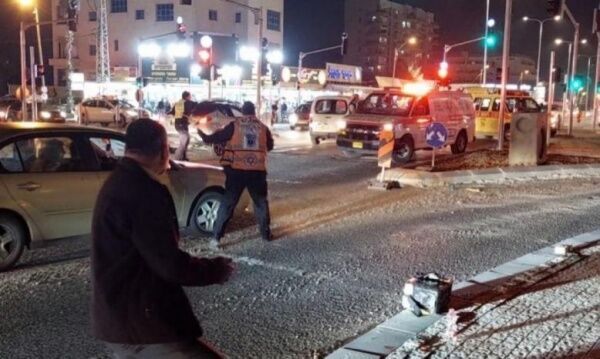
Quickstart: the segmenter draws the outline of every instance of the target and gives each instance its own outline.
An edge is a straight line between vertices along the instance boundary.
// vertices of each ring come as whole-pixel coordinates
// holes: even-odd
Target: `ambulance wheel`
[[[317,137],[311,136],[311,142],[313,146],[319,145],[321,140],[319,139],[321,138]]]
[[[405,136],[396,142],[394,150],[392,153],[392,161],[396,164],[405,164],[411,161],[413,157],[414,153],[414,143],[412,137]]]
[[[464,130],[459,133],[459,134],[454,144],[451,145],[451,150],[453,154],[458,154],[463,153],[466,151],[468,143],[468,139],[465,131]]]
[[[504,141],[505,143],[509,143],[511,139],[511,135],[510,124],[505,124],[504,127]]]

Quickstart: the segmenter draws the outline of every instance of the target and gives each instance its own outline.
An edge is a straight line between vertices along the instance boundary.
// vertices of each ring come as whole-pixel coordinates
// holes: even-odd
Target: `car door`
[[[98,118],[99,122],[105,123],[109,123],[114,122],[115,115],[115,111],[112,105],[107,102],[108,101],[102,100],[98,100],[97,102]]]
[[[81,109],[82,115],[86,120],[86,121],[91,122],[97,121],[98,117],[97,102],[96,100],[86,100],[88,101],[84,101],[81,105]]]
[[[23,136],[1,146],[15,146],[19,155],[19,163],[1,178],[10,195],[26,213],[30,216],[37,226],[44,239],[52,239],[85,234],[90,232],[93,207],[97,196],[98,180],[96,173],[86,166],[81,154],[80,138],[76,135],[69,133],[53,133]]]

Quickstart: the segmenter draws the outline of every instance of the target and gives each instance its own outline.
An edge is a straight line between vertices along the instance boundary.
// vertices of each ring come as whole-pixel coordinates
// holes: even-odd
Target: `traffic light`
[[[348,38],[348,34],[344,32],[341,37],[341,55],[343,56],[347,54]]]
[[[211,58],[210,51],[205,49],[198,51],[198,56],[200,61],[202,65],[209,65],[210,63]]]
[[[498,35],[492,32],[489,32],[487,36],[484,39],[486,47],[490,48],[494,48],[497,45],[498,41]]]
[[[563,82],[563,78],[562,69],[561,67],[556,67],[558,68],[555,68],[553,80],[556,83],[561,83]]]
[[[548,13],[551,17],[558,16],[562,15],[562,4],[563,0],[547,0],[547,4],[546,8]]]
[[[42,64],[38,64],[40,65],[36,65],[36,69],[37,77],[43,77],[45,74],[45,66]]]
[[[443,80],[447,78],[448,74],[448,63],[446,62],[441,62],[438,71],[438,76],[440,80]]]
[[[78,1],[76,0],[69,0],[68,5],[67,13],[68,27],[69,31],[73,32],[77,32],[78,10]]]
[[[570,87],[573,92],[578,92],[582,90],[584,88],[585,84],[585,78],[581,77],[583,76],[576,75],[571,81],[571,85]]]

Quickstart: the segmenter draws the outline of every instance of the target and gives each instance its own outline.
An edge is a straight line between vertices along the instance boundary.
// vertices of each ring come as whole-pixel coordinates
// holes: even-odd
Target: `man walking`
[[[193,108],[195,107],[196,103],[192,101],[190,92],[184,91],[182,94],[182,98],[175,104],[171,113],[175,118],[175,128],[179,135],[179,146],[174,155],[174,160],[180,160],[187,161],[187,150],[190,142],[189,127],[189,120],[192,114]]]
[[[160,124],[149,119],[141,119],[132,123],[127,129],[125,157],[121,160],[100,191],[94,212],[92,227],[92,295],[91,310],[93,335],[108,346],[118,358],[221,358],[219,354],[200,339],[203,331],[181,286],[201,286],[226,283],[233,270],[231,260],[226,258],[203,259],[191,256],[178,248],[179,235],[177,217],[173,201],[168,188],[159,182],[159,178],[168,168],[169,153],[166,130]]]
[[[219,131],[211,135],[207,135],[199,129],[199,133],[205,143],[226,143],[221,161],[226,177],[224,201],[219,208],[214,230],[214,236],[210,243],[212,248],[216,249],[224,233],[225,227],[232,216],[243,190],[247,188],[254,204],[255,215],[259,226],[262,238],[268,241],[272,240],[272,235],[270,229],[270,216],[267,196],[268,192],[266,176],[266,168],[267,152],[273,150],[273,140],[270,130],[261,122],[257,119],[255,107],[251,102],[245,102],[242,107],[242,112],[245,117],[238,118]]]

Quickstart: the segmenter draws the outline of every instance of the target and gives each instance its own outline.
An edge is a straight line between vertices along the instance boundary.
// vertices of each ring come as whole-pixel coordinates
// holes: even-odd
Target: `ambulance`
[[[337,146],[347,157],[358,157],[364,154],[376,154],[379,146],[379,135],[381,130],[394,131],[395,144],[392,159],[395,164],[404,164],[410,162],[416,150],[431,148],[426,141],[426,128],[435,121],[444,124],[448,131],[447,145],[451,147],[452,153],[456,154],[465,152],[469,143],[474,140],[475,130],[475,112],[472,97],[467,93],[460,91],[443,91],[436,89],[432,83],[426,82],[407,83],[401,88],[389,88],[369,94],[364,100],[360,102],[355,113],[338,122]]]
[[[477,87],[464,89],[474,98],[476,117],[476,138],[490,138],[497,137],[499,128],[498,124],[501,96],[500,89],[493,89]],[[504,139],[507,143],[510,139],[510,125],[513,113],[517,112],[526,113],[538,113],[543,112],[542,107],[525,91],[514,91],[508,90],[505,109],[503,129]],[[551,123],[551,135],[553,136],[557,133],[558,121],[552,118]]]

